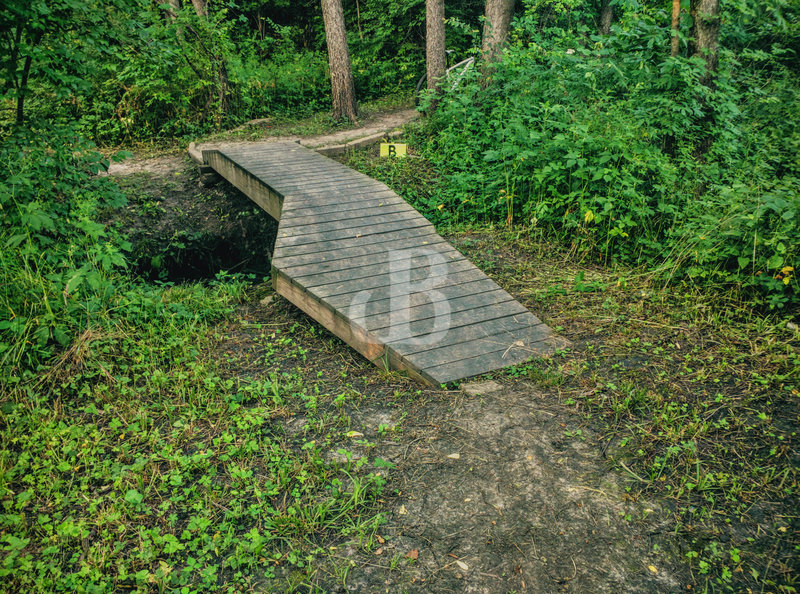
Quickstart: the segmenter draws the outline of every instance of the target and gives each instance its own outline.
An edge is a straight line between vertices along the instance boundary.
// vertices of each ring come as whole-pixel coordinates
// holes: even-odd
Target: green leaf
[[[742,269],[746,267],[750,262],[750,258],[744,257],[738,257],[737,260],[739,268]]]
[[[140,505],[143,500],[143,496],[138,490],[134,489],[129,489],[126,493],[125,497],[125,501],[133,505]]]
[[[783,263],[784,259],[782,255],[778,254],[774,254],[767,262],[767,269],[777,269],[781,267]]]

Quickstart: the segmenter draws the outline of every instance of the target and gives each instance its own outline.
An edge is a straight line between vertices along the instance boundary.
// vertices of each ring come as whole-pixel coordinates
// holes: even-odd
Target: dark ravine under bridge
[[[382,367],[407,371],[413,377],[436,386],[524,362],[534,356],[549,356],[561,342],[550,329],[437,234],[433,225],[385,185],[320,154],[292,142],[269,142],[202,151],[204,166],[214,170],[280,222],[272,262],[272,277],[275,290],[372,362]]]

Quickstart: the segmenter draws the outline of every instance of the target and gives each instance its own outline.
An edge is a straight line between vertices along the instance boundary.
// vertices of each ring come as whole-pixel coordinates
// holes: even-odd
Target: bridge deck
[[[553,352],[557,340],[547,327],[437,234],[431,224],[385,185],[324,156],[293,143],[268,143],[240,148],[203,151],[204,161],[280,222],[272,263],[274,289],[376,365],[404,370],[417,379],[436,385],[488,372]]]

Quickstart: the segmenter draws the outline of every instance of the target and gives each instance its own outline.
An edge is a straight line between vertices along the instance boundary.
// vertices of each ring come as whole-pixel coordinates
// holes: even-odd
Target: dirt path
[[[328,134],[304,137],[296,135],[270,136],[258,141],[227,141],[202,143],[198,145],[190,144],[190,153],[197,155],[204,149],[221,148],[232,146],[254,145],[266,142],[297,141],[304,146],[315,149],[341,147],[349,145],[354,148],[373,142],[417,118],[420,114],[411,108],[382,114],[367,122],[361,127]],[[185,153],[175,154],[144,158],[131,158],[119,163],[111,163],[108,174],[117,176],[143,172],[159,175],[165,175],[182,170],[186,162]]]
[[[406,590],[446,592],[547,592],[569,590],[580,592],[663,592],[680,590],[682,579],[674,573],[664,552],[670,548],[658,535],[664,527],[665,514],[655,504],[628,500],[618,475],[608,471],[595,435],[576,425],[550,395],[514,380],[506,384],[486,383],[488,393],[481,395],[459,393],[441,394],[415,410],[393,459],[403,477],[399,496],[385,531],[393,547],[383,552],[388,556],[394,551],[418,557],[415,565],[400,574],[388,574],[373,565],[382,558],[367,559],[360,555],[347,583],[351,591],[373,591],[380,577],[390,591]]]

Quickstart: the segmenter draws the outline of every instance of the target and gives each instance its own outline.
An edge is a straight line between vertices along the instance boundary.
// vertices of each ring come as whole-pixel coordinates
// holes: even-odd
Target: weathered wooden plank
[[[526,313],[525,308],[518,303],[507,293],[499,288],[487,292],[447,299],[448,307],[445,311],[448,328],[453,329]],[[407,326],[407,335],[412,337],[429,334],[438,314],[435,302],[419,303],[419,300],[414,300],[413,306],[405,310],[394,310],[390,307],[379,313],[368,310],[366,317],[357,320],[360,325],[371,332],[383,333],[386,328],[401,323]],[[417,351],[414,349],[408,349],[409,354]]]
[[[363,193],[341,194],[334,195],[341,200],[332,201],[326,204],[318,204],[314,202],[304,202],[301,197],[296,203],[284,204],[280,222],[303,216],[323,216],[327,214],[337,214],[341,212],[351,212],[363,209],[367,209],[377,206],[388,206],[399,204],[411,208],[406,201],[390,190],[385,190],[380,192],[374,192],[368,191]]]
[[[443,347],[409,354],[403,353],[403,358],[414,366],[423,369],[428,369],[462,360],[499,352],[509,352],[516,349],[533,356],[536,352],[537,344],[549,338],[549,335],[543,336],[539,326],[535,325],[525,331],[521,331],[515,337],[506,332]]]
[[[336,190],[341,192],[357,190],[373,190],[382,189],[384,186],[378,182],[371,184],[366,183],[360,180],[348,179],[313,181],[307,183],[299,182],[295,183],[270,180],[269,185],[284,196],[291,194],[299,196],[309,196],[318,191]]]
[[[381,277],[386,276],[391,283],[392,275],[390,264],[381,262],[327,272],[320,272],[303,276],[295,275],[292,271],[281,269],[297,283],[308,289],[331,284],[345,284],[360,285],[360,279]],[[421,274],[421,278],[425,278],[425,271],[439,271],[439,268],[429,266],[428,258],[406,258],[394,261],[394,269],[403,268],[403,272],[395,273],[396,282],[403,282],[399,277],[407,270],[410,276],[415,277]],[[450,266],[449,270],[451,275],[474,266],[462,256],[445,260]]]
[[[373,206],[362,206],[349,210],[337,210],[333,212],[321,213],[314,213],[313,209],[307,214],[295,216],[288,216],[283,212],[280,226],[284,229],[295,229],[299,227],[343,220],[376,216],[395,213],[404,213],[408,214],[414,211],[407,204],[399,203],[385,204],[381,203]]]
[[[441,277],[432,279],[436,284],[436,292],[432,297],[433,302],[445,299],[454,299],[494,291],[498,288],[496,284],[484,274],[476,270],[460,274],[459,279],[455,280],[451,277]],[[370,289],[367,315],[379,314],[388,311],[391,307],[392,289],[390,285]],[[320,298],[330,305],[340,310],[344,310],[350,307],[359,291],[355,291],[348,293],[341,293]]]
[[[246,171],[237,166],[234,162],[217,152],[213,151],[204,151],[203,156],[205,161],[224,178],[250,198],[259,206],[275,219],[279,221],[283,204],[283,198]]]
[[[283,154],[277,153],[265,156],[257,154],[250,154],[243,156],[238,159],[244,164],[251,166],[269,167],[278,164],[282,166],[296,168],[305,165],[314,168],[320,167],[341,168],[356,171],[338,162],[319,155],[301,155],[290,151]]]
[[[406,241],[397,248],[379,252],[373,251],[369,248],[365,248],[357,252],[353,250],[344,250],[339,258],[331,259],[310,260],[302,263],[291,265],[282,260],[279,268],[298,282],[304,277],[330,272],[359,268],[366,265],[381,264],[388,267],[389,260],[398,262],[410,259],[418,248],[410,249]],[[430,251],[439,255],[448,261],[463,258],[462,254],[443,241],[438,243],[426,246]]]
[[[435,380],[417,368],[404,362],[399,354],[374,339],[374,337],[355,324],[340,315],[336,311],[322,303],[315,300],[295,285],[284,275],[279,272],[273,276],[273,284],[276,292],[287,299],[374,364],[381,368],[388,367],[406,372],[412,377],[424,383],[435,384]]]
[[[318,301],[291,282],[289,278],[283,275],[279,270],[273,276],[273,285],[276,291],[325,327],[369,360],[375,361],[384,355],[385,346],[374,340],[372,336],[357,325],[351,323],[336,313],[333,309]]]
[[[455,327],[451,322],[448,328],[437,336],[431,335],[430,321],[428,327],[424,332],[416,334],[409,328],[403,327],[396,328],[396,338],[392,340],[384,339],[385,331],[379,332],[367,329],[384,343],[392,346],[408,357],[426,351],[437,350],[446,360],[451,360],[445,351],[449,348],[455,349],[460,345],[468,345],[484,339],[501,340],[510,345],[521,341],[526,346],[549,339],[552,335],[548,327],[526,312],[506,317],[484,317],[497,315],[497,306],[486,307],[479,315],[481,320]]]
[[[425,368],[424,372],[426,376],[433,378],[436,384],[443,384],[468,378],[501,369],[509,366],[522,364],[536,356],[549,356],[553,351],[543,344],[538,349],[514,348],[480,354],[470,358],[446,363],[441,365]]]
[[[341,246],[342,242],[337,242],[332,249],[321,251],[311,250],[304,253],[289,255],[293,252],[278,252],[277,248],[272,262],[280,269],[289,269],[296,266],[311,265],[317,263],[334,262],[362,256],[378,257],[392,251],[400,249],[407,249],[410,240],[414,246],[435,248],[447,242],[438,235],[431,234],[426,228],[421,228],[416,236],[404,235],[399,239],[393,239],[368,245],[361,244],[356,246]]]
[[[271,169],[260,171],[254,168],[248,168],[249,172],[272,186],[295,185],[299,187],[310,187],[322,185],[336,187],[342,182],[357,183],[372,186],[379,182],[367,178],[363,180],[349,171],[338,169],[326,169],[322,170],[316,169],[311,172],[307,169],[295,171],[275,171]]]
[[[319,212],[330,212],[351,207],[367,199],[388,199],[392,194],[386,190],[376,191],[361,188],[344,192],[331,191],[314,194],[296,194],[290,193],[284,196],[284,215],[293,215],[297,212],[312,209],[320,209]]]
[[[303,150],[301,146],[296,143],[278,142],[268,142],[256,143],[234,147],[225,147],[217,149],[227,154],[243,159],[250,157],[256,157],[260,159],[273,159],[285,157],[294,161],[298,159],[305,159],[310,160],[322,155],[309,154]]]
[[[275,249],[274,258],[280,260],[286,257],[293,257],[313,253],[323,254],[329,251],[342,252],[349,249],[368,247],[376,247],[391,242],[398,242],[402,240],[415,241],[414,245],[426,245],[435,242],[437,235],[430,227],[425,226],[412,229],[403,229],[395,231],[390,231],[374,237],[366,237],[360,236],[347,239],[341,239],[326,245],[311,244],[297,245],[284,245],[279,242]]]
[[[299,154],[290,150],[264,152],[264,150],[248,150],[237,152],[223,150],[223,152],[235,159],[244,166],[261,166],[277,164],[284,165],[288,167],[295,167],[302,164],[311,164],[317,166],[336,167],[334,166],[345,167],[339,163],[316,155]]]
[[[327,174],[346,174],[354,178],[362,179],[375,182],[374,178],[371,178],[338,163],[332,162],[317,163],[289,158],[287,161],[273,161],[254,158],[245,160],[235,159],[242,167],[259,176],[264,175],[270,178],[278,178],[303,176],[320,177]]]
[[[299,220],[295,225],[284,225],[282,220],[278,234],[278,238],[299,237],[311,234],[317,234],[335,230],[350,229],[356,234],[360,232],[360,228],[369,227],[381,224],[402,221],[411,222],[420,215],[413,216],[405,209],[385,209],[381,208],[373,213],[368,213],[361,216],[353,216],[348,218],[324,222]],[[425,217],[420,217],[426,222]]]
[[[227,152],[223,152],[228,158],[236,162],[243,168],[248,170],[260,168],[265,169],[272,168],[278,170],[284,167],[295,167],[299,164],[297,158],[290,153],[284,155],[267,158],[260,154],[246,155],[238,155],[234,153]],[[328,164],[322,163],[313,164],[306,162],[306,167],[311,167],[328,166]]]
[[[392,280],[389,274],[358,279],[352,282],[332,283],[311,289],[317,297],[325,299],[344,294],[352,294],[384,288],[387,297],[391,297],[392,287]],[[468,268],[462,272],[457,281],[453,279],[452,267],[440,265],[423,269],[413,270],[409,272],[410,283],[418,283],[423,280],[432,284],[437,282],[446,283],[464,283],[474,280],[478,280],[486,276],[478,270]],[[394,289],[396,292],[397,288],[395,281]]]
[[[358,293],[386,286],[393,287],[395,291],[404,289],[399,285],[400,281],[399,276],[384,272],[363,277],[315,284],[328,278],[317,281],[314,276],[303,278],[304,286],[320,298],[324,298],[345,293]],[[446,279],[454,276],[459,272],[472,273],[472,267],[468,260],[463,260],[451,263],[439,264],[410,269],[407,274],[402,275],[408,280],[408,285],[410,289],[422,282],[432,283],[434,279]],[[315,286],[309,286],[312,282]],[[339,273],[330,273],[334,275]]]
[[[373,241],[373,237],[389,232],[404,231],[416,228],[427,228],[434,232],[431,224],[423,218],[408,221],[402,220],[370,226],[358,229],[337,229],[298,236],[281,237],[281,246],[285,248],[307,244],[327,244],[338,240],[355,239],[363,239],[367,241]]]

